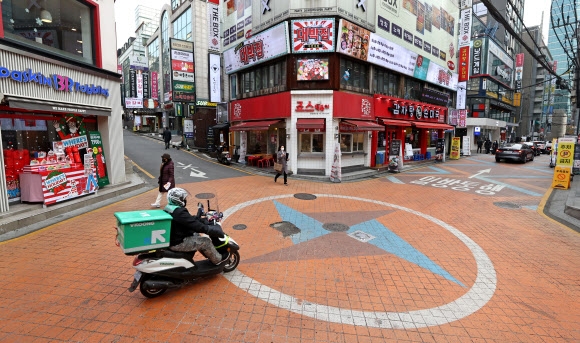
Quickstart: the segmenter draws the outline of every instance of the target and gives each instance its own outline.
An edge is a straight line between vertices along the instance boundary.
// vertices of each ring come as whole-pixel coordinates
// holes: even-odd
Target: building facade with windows
[[[42,202],[47,205],[95,192],[99,187],[125,182],[122,129],[121,122],[120,76],[117,72],[117,65],[115,41],[107,37],[115,37],[114,3],[88,0],[62,0],[45,2],[42,8],[36,1],[2,0],[0,6],[0,129],[2,155],[0,161],[0,211],[7,211],[11,202]]]
[[[356,6],[356,2],[330,1],[328,7],[312,9],[306,1],[266,3],[259,1],[225,1],[222,5],[222,28],[223,68],[226,74],[226,82],[231,138],[240,151],[239,162],[252,163],[276,154],[279,147],[284,145],[290,156],[289,166],[293,173],[304,174],[331,175],[336,154],[341,153],[341,166],[343,171],[373,167],[388,163],[389,157],[399,156],[406,164],[434,157],[437,141],[445,138],[445,132],[454,128],[448,124],[448,111],[453,105],[457,88],[457,30],[459,11],[457,4],[452,1],[388,8],[375,2],[368,2],[363,6]],[[398,17],[390,15],[396,9]]]

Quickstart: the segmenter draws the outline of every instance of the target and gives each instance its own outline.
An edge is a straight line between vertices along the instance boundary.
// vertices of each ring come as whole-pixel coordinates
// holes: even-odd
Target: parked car
[[[499,148],[496,152],[495,157],[496,162],[500,162],[502,160],[514,160],[519,161],[523,163],[534,160],[535,154],[530,145],[526,143],[509,143]]]
[[[545,144],[545,152],[546,154],[550,154],[552,149],[552,141],[546,141]]]
[[[540,154],[544,154],[546,153],[545,148],[545,142],[543,141],[534,141],[532,142],[535,148],[536,152],[536,156],[539,156]]]

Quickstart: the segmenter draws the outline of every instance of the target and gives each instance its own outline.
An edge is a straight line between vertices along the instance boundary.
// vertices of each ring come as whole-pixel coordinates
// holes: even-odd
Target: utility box
[[[145,210],[141,211],[121,212],[113,213],[117,220],[117,242],[125,254],[131,255],[150,250],[169,247],[170,243],[170,235],[172,216],[163,210]]]

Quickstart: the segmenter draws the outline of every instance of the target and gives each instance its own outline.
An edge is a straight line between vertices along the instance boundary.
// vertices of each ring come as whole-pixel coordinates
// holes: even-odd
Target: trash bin
[[[376,166],[381,168],[385,161],[384,160],[384,156],[385,156],[384,152],[377,152],[375,162],[376,160]]]

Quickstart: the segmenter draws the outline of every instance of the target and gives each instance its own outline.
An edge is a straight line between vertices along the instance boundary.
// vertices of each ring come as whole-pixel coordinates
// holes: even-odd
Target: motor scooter
[[[148,298],[154,298],[161,295],[171,288],[180,288],[201,278],[217,274],[230,272],[236,269],[240,261],[239,246],[232,238],[224,233],[224,237],[210,237],[217,251],[221,254],[230,254],[229,259],[215,266],[209,259],[194,261],[196,251],[186,252],[177,252],[166,249],[158,249],[138,254],[134,259],[132,264],[136,270],[133,281],[128,289],[131,293],[139,287],[141,294]],[[205,214],[209,223],[218,224],[224,214],[214,210],[209,210],[209,199],[208,201],[208,211],[204,214],[202,205],[198,204],[198,215]],[[117,232],[116,244],[119,245]]]
[[[231,161],[231,156],[228,150],[226,145],[224,145],[218,147],[217,155],[217,159],[219,163],[221,163],[225,165],[230,165]]]
[[[399,165],[399,161],[398,157],[394,157],[389,161],[388,166],[388,171],[391,172],[395,173],[400,172]]]

